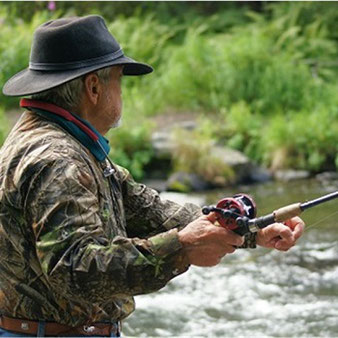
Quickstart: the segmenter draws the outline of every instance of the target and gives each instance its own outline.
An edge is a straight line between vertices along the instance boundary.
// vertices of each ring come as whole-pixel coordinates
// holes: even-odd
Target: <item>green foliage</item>
[[[334,80],[337,75],[337,64],[336,59],[338,51],[338,16],[337,5],[334,3],[325,3],[325,5],[314,2],[300,2],[298,3],[292,2],[283,3],[278,6],[270,5],[271,15],[263,22],[267,33],[270,37],[276,41],[275,48],[275,52],[285,51],[292,54],[295,59],[300,60],[311,67],[312,75],[327,79]]]
[[[109,21],[114,21],[117,17],[144,16],[154,13],[160,22],[167,23],[176,24],[180,22],[190,22],[197,19],[203,20],[213,14],[223,11],[227,11],[228,15],[226,22],[219,22],[215,28],[220,29],[241,23],[245,21],[243,8],[250,7],[257,10],[261,7],[259,3],[210,2],[191,2],[189,1],[177,3],[169,1],[156,2],[148,1],[129,2],[123,1],[56,1],[55,8],[62,15],[68,14],[81,16],[96,13],[100,13]],[[37,12],[46,10],[49,6],[49,1],[7,1],[0,3],[7,10],[9,17],[18,17],[25,21],[30,21],[33,15]]]
[[[8,131],[8,124],[3,111],[0,107],[0,148],[3,143],[7,135]]]
[[[145,17],[138,16],[126,18],[119,18],[110,23],[108,27],[110,31],[114,36],[118,36],[119,40],[123,42],[122,46],[124,51],[128,55],[134,55],[132,57],[149,63],[156,68],[163,58],[163,50],[170,40],[176,34],[180,27],[172,27],[159,23],[152,14]]]
[[[51,18],[50,14],[46,12],[39,12],[33,16],[30,22],[23,22],[22,20],[10,18],[6,18],[7,13],[3,8],[0,12],[0,28],[1,32],[0,47],[0,87],[2,88],[5,83],[11,76],[28,67],[30,48],[34,30],[38,26]],[[18,104],[18,99],[5,97],[1,91],[0,96],[1,104],[6,107],[10,107]]]
[[[211,152],[213,144],[208,124],[200,127],[193,131],[189,131],[181,129],[177,129],[174,136],[175,144],[175,149],[173,155],[174,170],[182,172],[195,173],[203,178],[208,182],[215,185],[223,185],[232,182],[234,178],[234,171],[220,159]]]
[[[231,35],[219,35],[207,38],[197,30],[188,31],[185,44],[174,49],[168,62],[168,70],[160,75],[159,80],[160,87],[159,95],[162,99],[165,92],[166,106],[170,105],[174,108],[189,109],[216,110],[223,106],[228,106],[239,101],[244,101],[263,114],[271,114],[277,111],[290,111],[313,106],[324,93],[322,81],[314,79],[309,66],[294,58],[292,53],[280,52],[274,52],[275,42],[264,34],[264,29],[248,26],[238,30]]]
[[[269,125],[262,136],[262,146],[267,164],[271,164],[276,167],[289,167],[303,169],[307,169],[311,168],[314,171],[318,171],[324,168],[335,170],[335,159],[337,155],[338,143],[338,122],[337,118],[332,118],[337,114],[325,108],[311,112],[304,111],[289,116],[287,119],[283,116],[279,115],[272,118]],[[283,158],[276,158],[283,152]]]
[[[208,39],[200,34],[207,28],[202,26],[198,30],[192,29],[188,30],[185,40],[182,46],[171,48],[167,55],[166,63],[163,65],[165,69],[162,68],[158,77],[157,91],[155,93],[154,100],[161,101],[164,108],[170,108],[183,110],[207,108],[213,105],[210,99],[212,95],[218,100],[218,93],[212,93],[218,89],[213,82],[213,78],[216,73],[209,68],[215,69],[216,63],[210,51]],[[216,106],[220,103],[216,101],[213,106]]]
[[[242,151],[257,162],[261,162],[263,153],[261,147],[261,141],[262,127],[267,118],[257,114],[253,113],[249,105],[243,101],[231,106],[230,110],[223,109],[221,112],[223,123],[219,125],[219,131],[218,129],[219,139],[223,137],[227,145],[232,148]]]
[[[250,3],[220,2],[141,2],[137,3],[95,2],[56,2],[58,12],[46,12],[46,3],[40,2],[17,4],[13,2],[0,3],[0,86],[11,76],[27,66],[30,45],[34,29],[43,21],[63,15],[101,14],[106,18],[109,30],[117,37],[127,55],[154,66],[155,73],[142,77],[126,77],[123,82],[124,115],[128,129],[124,128],[111,131],[112,156],[116,161],[125,166],[139,179],[144,173],[144,167],[152,157],[150,138],[151,126],[146,117],[176,111],[197,112],[206,115],[203,123],[196,134],[177,135],[178,145],[175,155],[175,167],[181,170],[197,172],[207,177],[227,175],[227,170],[219,174],[217,160],[206,157],[207,150],[213,143],[224,144],[245,152],[251,159],[274,168],[303,168],[315,171],[338,168],[338,99],[336,94],[338,87],[338,12],[336,3],[304,2]],[[12,107],[18,100],[5,98],[0,94],[1,105],[7,109]],[[206,169],[204,163],[213,163]]]
[[[131,121],[126,127],[120,127],[109,132],[108,137],[111,147],[110,158],[121,166],[128,168],[135,179],[141,179],[144,175],[144,166],[149,163],[153,155],[150,139],[152,126],[151,123],[135,124]]]

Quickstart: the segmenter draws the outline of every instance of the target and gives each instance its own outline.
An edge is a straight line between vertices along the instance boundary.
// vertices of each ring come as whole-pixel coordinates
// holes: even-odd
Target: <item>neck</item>
[[[105,125],[105,124],[101,117],[100,119],[97,113],[97,107],[92,105],[88,102],[83,102],[83,100],[79,106],[74,108],[74,113],[76,114],[83,119],[87,121],[103,136],[109,131],[109,126]]]
[[[90,122],[56,105],[37,100],[25,99],[20,100],[20,106],[27,109],[32,110],[58,124],[82,143],[95,157],[98,161],[102,161],[106,158],[110,148],[107,141],[96,129]]]

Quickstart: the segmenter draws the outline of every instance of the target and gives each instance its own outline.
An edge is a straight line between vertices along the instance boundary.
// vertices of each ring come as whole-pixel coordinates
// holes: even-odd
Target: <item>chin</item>
[[[122,124],[122,118],[119,119],[110,126],[110,129],[114,129],[120,127]]]

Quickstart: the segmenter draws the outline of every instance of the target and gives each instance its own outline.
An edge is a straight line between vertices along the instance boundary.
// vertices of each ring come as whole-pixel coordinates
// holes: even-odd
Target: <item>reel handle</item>
[[[238,194],[231,197],[225,198],[219,201],[216,206],[212,205],[208,206],[204,206],[202,209],[202,213],[206,215],[214,211],[217,215],[217,220],[222,227],[229,229],[242,236],[250,232],[248,220],[254,218],[256,215],[256,205],[252,198],[245,194]]]

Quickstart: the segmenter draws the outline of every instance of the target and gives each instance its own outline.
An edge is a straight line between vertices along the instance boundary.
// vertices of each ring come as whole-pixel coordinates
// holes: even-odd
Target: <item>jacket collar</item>
[[[59,125],[74,137],[90,151],[98,161],[102,161],[106,159],[110,150],[109,141],[101,135],[89,122],[70,112],[56,105],[41,101],[24,98],[20,102],[20,106],[29,110],[34,111],[39,114],[46,117]]]

